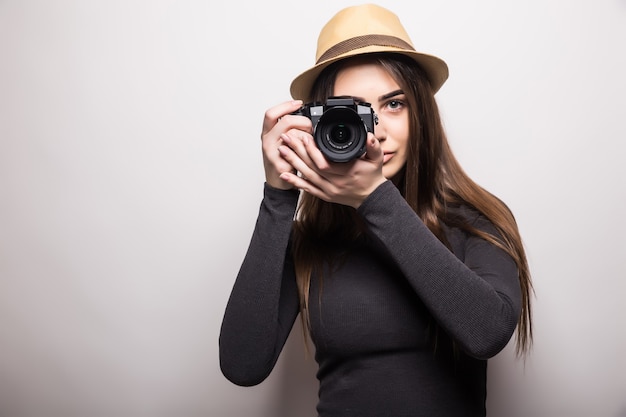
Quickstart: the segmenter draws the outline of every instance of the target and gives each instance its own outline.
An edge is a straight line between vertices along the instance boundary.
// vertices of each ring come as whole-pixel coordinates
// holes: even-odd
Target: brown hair
[[[356,59],[370,59],[385,68],[405,93],[408,107],[412,110],[409,119],[410,137],[406,164],[400,177],[393,180],[407,202],[436,237],[447,245],[442,225],[458,227],[484,239],[506,251],[516,261],[522,293],[522,310],[517,328],[516,351],[520,356],[529,351],[532,341],[531,297],[533,290],[526,255],[514,216],[503,202],[474,182],[464,171],[454,156],[446,137],[433,91],[422,69],[412,60],[403,56],[388,54],[372,54],[367,58],[359,57],[343,60],[328,67],[318,78],[312,90],[312,101],[324,101],[332,94],[337,73],[346,62]],[[298,208],[297,217],[293,231],[293,253],[300,299],[301,315],[306,335],[309,329],[309,291],[312,273],[321,274],[321,266],[324,261],[332,261],[332,255],[322,249],[328,247],[324,242],[330,236],[355,241],[364,231],[352,207],[326,202],[303,192]],[[466,205],[477,210],[493,223],[500,236],[488,234],[447,213],[446,206]]]

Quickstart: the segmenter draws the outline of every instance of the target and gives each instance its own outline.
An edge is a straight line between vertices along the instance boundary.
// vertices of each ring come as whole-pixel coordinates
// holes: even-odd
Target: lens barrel
[[[342,106],[337,106],[326,110],[321,116],[315,128],[315,138],[317,146],[327,159],[334,162],[346,162],[359,157],[364,153],[367,136],[367,131],[363,121],[359,115],[351,108]]]

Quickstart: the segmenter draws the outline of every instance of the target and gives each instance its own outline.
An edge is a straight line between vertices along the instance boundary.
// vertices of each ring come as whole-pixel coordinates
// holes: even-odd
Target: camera
[[[307,116],[313,123],[313,135],[316,145],[328,160],[334,162],[348,162],[363,155],[366,151],[367,133],[374,132],[374,127],[378,121],[370,103],[361,102],[350,96],[335,96],[327,99],[325,103],[308,103],[291,114]]]

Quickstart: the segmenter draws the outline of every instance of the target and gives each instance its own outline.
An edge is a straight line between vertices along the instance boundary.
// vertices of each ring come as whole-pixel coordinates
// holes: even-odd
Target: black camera
[[[327,99],[326,103],[308,103],[292,114],[307,116],[313,123],[313,135],[316,145],[327,159],[333,162],[348,162],[361,156],[366,152],[367,132],[374,132],[374,126],[378,122],[377,117],[369,103],[360,102],[349,96],[335,96]]]

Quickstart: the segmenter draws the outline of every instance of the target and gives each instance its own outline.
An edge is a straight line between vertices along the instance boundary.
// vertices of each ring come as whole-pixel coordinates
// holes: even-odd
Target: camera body
[[[374,126],[378,122],[377,117],[369,103],[360,102],[349,96],[335,96],[327,99],[325,103],[308,103],[292,114],[307,116],[312,122],[314,139],[317,146],[325,157],[331,162],[348,162],[358,158],[364,154],[366,150],[367,136],[368,132],[374,132]]]

